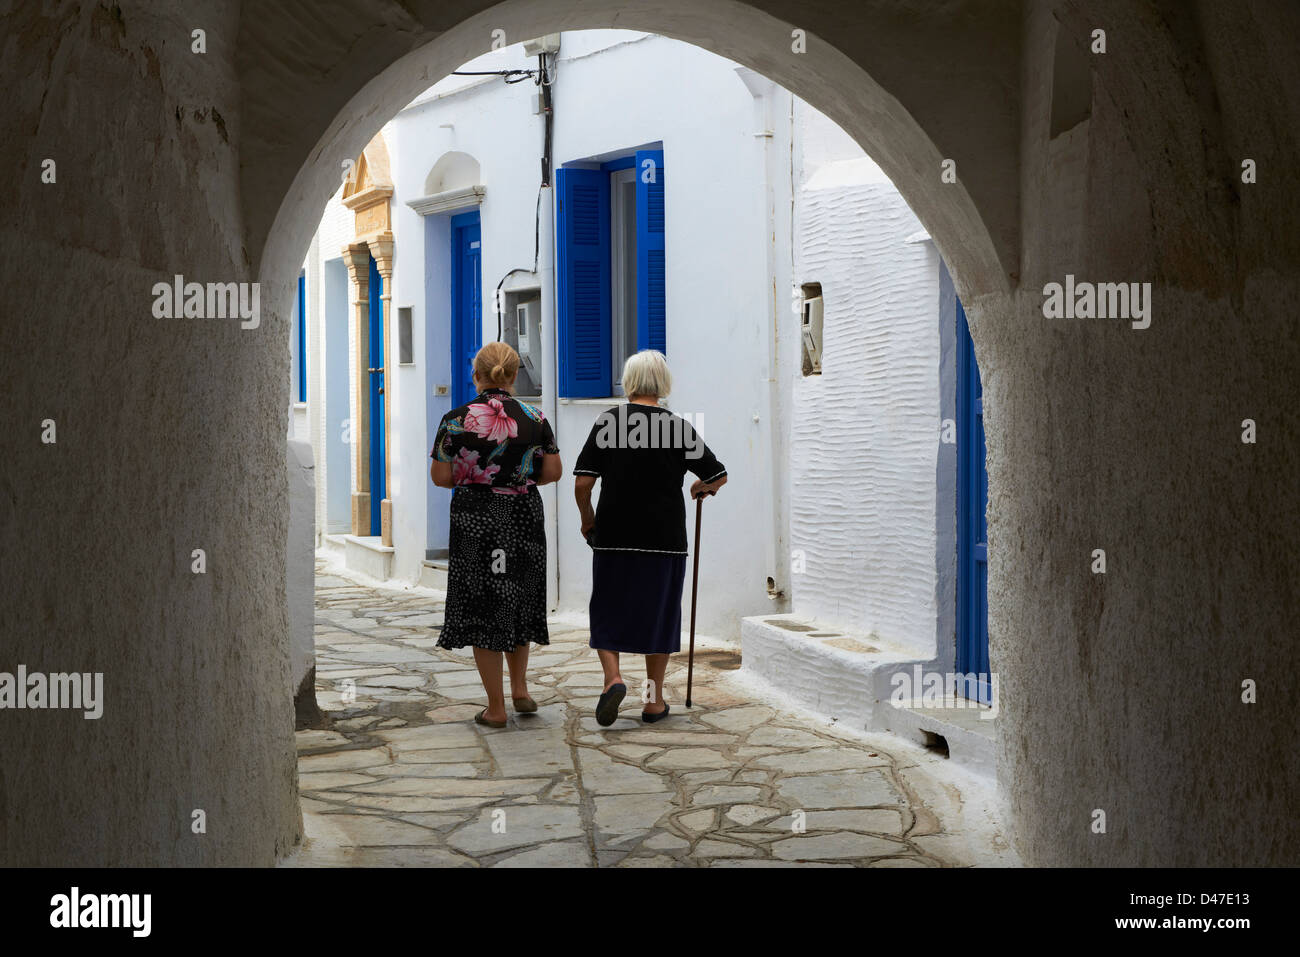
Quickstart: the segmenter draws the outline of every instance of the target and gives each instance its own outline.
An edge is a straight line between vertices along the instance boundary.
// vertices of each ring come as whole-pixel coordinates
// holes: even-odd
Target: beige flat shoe
[[[518,713],[535,713],[538,709],[537,703],[530,697],[512,698],[515,711]]]
[[[484,717],[487,709],[485,708],[474,716],[475,723],[492,728],[505,728],[507,725],[507,721],[495,721],[489,720]]]

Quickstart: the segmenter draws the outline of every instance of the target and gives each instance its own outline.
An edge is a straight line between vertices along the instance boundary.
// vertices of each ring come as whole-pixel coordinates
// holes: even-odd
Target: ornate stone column
[[[390,427],[390,390],[391,284],[394,246],[390,205],[393,190],[388,169],[387,152],[381,136],[377,136],[358,159],[353,177],[344,185],[342,203],[354,213],[354,240],[344,251],[355,294],[356,361],[354,365],[357,418],[353,430],[357,479],[352,501],[353,535],[370,535],[372,508],[380,508],[381,544],[391,548],[393,526],[389,451],[393,438]],[[376,262],[377,270],[382,279],[382,380],[384,440],[383,444],[384,498],[378,503],[374,502],[369,477],[371,427],[369,334],[369,259],[372,255]]]

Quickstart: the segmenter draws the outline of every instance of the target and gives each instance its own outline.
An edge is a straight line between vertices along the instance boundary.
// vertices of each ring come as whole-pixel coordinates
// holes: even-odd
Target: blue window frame
[[[610,396],[613,391],[612,243],[619,240],[611,235],[611,173],[629,169],[634,171],[636,208],[635,243],[636,348],[666,350],[666,320],[664,170],[662,150],[643,150],[595,168],[563,167],[557,171],[557,287],[559,395],[572,398]]]

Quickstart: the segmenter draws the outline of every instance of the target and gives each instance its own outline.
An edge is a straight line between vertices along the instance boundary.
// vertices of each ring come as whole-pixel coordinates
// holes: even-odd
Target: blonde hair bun
[[[520,359],[516,351],[506,343],[497,341],[484,345],[475,356],[473,366],[480,383],[492,387],[507,388],[513,385],[519,369]]]

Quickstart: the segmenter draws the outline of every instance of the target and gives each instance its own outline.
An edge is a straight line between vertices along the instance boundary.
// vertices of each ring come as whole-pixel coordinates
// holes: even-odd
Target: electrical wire
[[[539,262],[540,242],[540,204],[541,192],[545,185],[539,185],[535,211],[535,250],[534,263],[531,270],[520,267],[511,270],[504,275],[497,285],[494,297],[494,310],[497,314],[498,322],[498,330],[497,341],[503,341],[503,308],[504,304],[501,292],[504,283],[516,273],[525,272],[536,274]]]
[[[553,108],[551,95],[556,65],[555,61],[548,72],[546,60],[547,54],[541,53],[538,57],[538,70],[454,71],[453,75],[502,76],[507,84],[522,82],[526,78],[532,78],[536,86],[542,88],[541,94],[544,118],[543,154],[541,158],[541,177],[535,205],[535,230],[534,261],[531,270],[520,267],[508,271],[498,283],[494,293],[493,306],[498,322],[497,341],[504,341],[504,298],[501,292],[505,282],[513,275],[523,272],[536,274],[540,259],[540,201],[543,190],[551,185],[551,174],[553,131]],[[558,52],[552,55],[558,62]]]
[[[502,76],[507,84],[522,82],[524,79],[533,78],[537,84],[536,76],[538,71],[530,70],[517,70],[483,71],[453,71],[451,75],[464,76]]]

